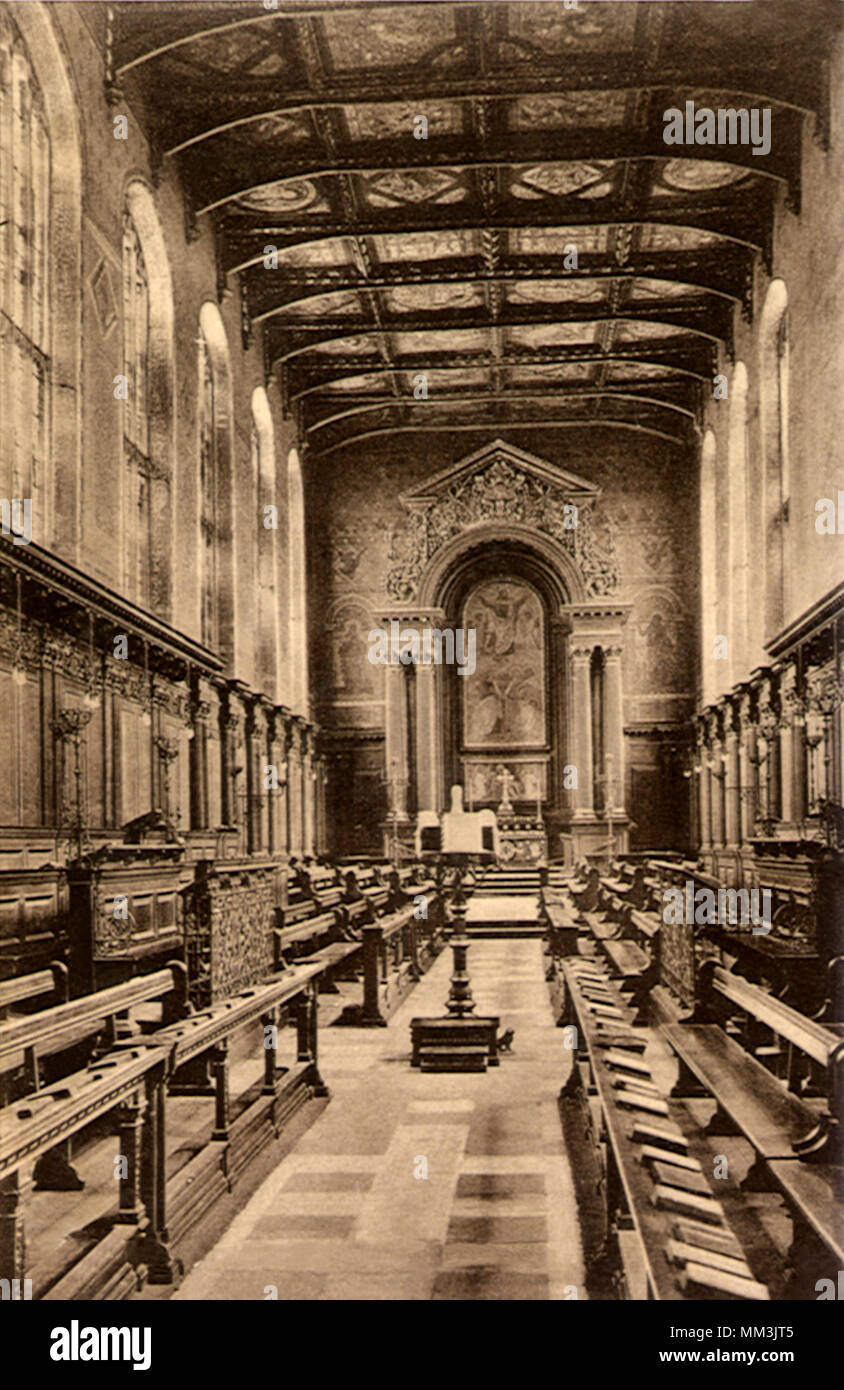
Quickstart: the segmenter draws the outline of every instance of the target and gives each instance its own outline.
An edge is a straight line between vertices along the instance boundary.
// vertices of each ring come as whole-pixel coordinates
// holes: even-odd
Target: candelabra
[[[72,817],[68,828],[76,846],[75,858],[80,859],[84,851],[89,845],[87,822],[87,807],[83,784],[82,750],[84,746],[84,731],[92,717],[92,708],[61,708],[51,726],[62,747],[63,785],[59,817],[60,827],[65,825],[67,809],[64,790],[66,749],[69,745],[73,752],[72,772],[74,785]]]

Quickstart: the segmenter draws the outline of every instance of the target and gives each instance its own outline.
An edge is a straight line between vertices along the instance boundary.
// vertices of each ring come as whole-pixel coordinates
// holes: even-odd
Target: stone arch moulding
[[[83,132],[79,116],[79,100],[61,39],[53,23],[49,4],[12,2],[9,14],[19,30],[31,58],[45,104],[51,141],[50,206],[50,282],[52,366],[51,435],[52,456],[56,461],[51,484],[50,528],[56,550],[78,563],[80,540],[81,453],[82,209]]]
[[[486,542],[518,543],[539,555],[561,579],[561,601],[579,601],[615,594],[620,584],[611,524],[595,507],[601,492],[596,485],[500,440],[496,440],[401,496],[406,515],[393,531],[386,587],[390,600],[435,607],[447,576],[463,552]]]
[[[424,609],[441,607],[444,592],[460,562],[476,551],[494,545],[506,546],[508,551],[523,550],[537,558],[547,577],[556,587],[559,605],[586,600],[586,593],[582,575],[564,548],[552,539],[524,526],[499,522],[473,526],[437,551],[422,576],[419,588],[419,606]]]

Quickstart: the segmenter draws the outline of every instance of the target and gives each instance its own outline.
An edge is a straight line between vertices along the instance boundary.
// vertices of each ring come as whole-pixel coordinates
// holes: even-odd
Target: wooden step
[[[451,1044],[447,1046],[435,1047],[422,1047],[419,1052],[420,1068],[422,1072],[485,1072],[487,1067],[488,1049],[484,1046],[465,1044],[459,1045]]]

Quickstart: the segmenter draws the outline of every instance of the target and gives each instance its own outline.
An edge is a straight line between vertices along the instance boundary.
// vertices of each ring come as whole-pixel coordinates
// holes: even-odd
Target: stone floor
[[[409,1066],[409,1023],[412,1016],[442,1013],[452,956],[447,949],[382,1030],[327,1028],[320,1033],[321,1069],[333,1096],[325,1111],[252,1197],[211,1252],[194,1267],[175,1296],[179,1299],[387,1299],[583,1299],[585,1295],[574,1193],[555,1101],[571,1062],[551,1013],[541,941],[535,939],[474,941],[468,956],[478,1014],[499,1014],[502,1028],[515,1028],[514,1052],[486,1074],[422,1074]]]

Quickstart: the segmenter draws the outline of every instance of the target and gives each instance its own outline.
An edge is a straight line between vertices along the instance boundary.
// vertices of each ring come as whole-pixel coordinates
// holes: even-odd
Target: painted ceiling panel
[[[515,304],[524,303],[592,303],[602,301],[606,298],[609,286],[607,281],[592,281],[581,279],[573,280],[520,280],[506,287],[507,301]]]
[[[483,293],[479,286],[459,282],[454,284],[430,284],[415,286],[407,286],[385,291],[383,295],[384,302],[390,311],[397,314],[426,311],[439,308],[455,310],[467,309],[480,306],[483,302]]]
[[[528,348],[577,344],[590,344],[594,342],[597,324],[590,322],[552,324],[533,327],[515,327],[507,330],[508,341],[514,346]]]
[[[393,5],[380,4],[371,10],[335,10],[320,16],[331,64],[335,71],[364,68],[381,69],[418,63],[429,54],[434,46],[454,40],[454,10],[438,7],[435,26],[427,6]]]
[[[515,197],[522,198],[564,197],[597,198],[604,197],[612,190],[615,167],[611,161],[569,162],[524,167],[513,171],[510,183],[510,190]]]
[[[632,45],[636,6],[631,4],[614,4],[599,0],[573,8],[545,3],[541,0],[525,0],[521,3],[509,6],[509,31],[512,37],[522,40],[549,56],[558,56],[577,52],[598,50],[618,53],[628,51]]]
[[[392,335],[396,350],[399,354],[438,353],[453,351],[465,352],[467,351],[480,352],[488,348],[488,336],[484,331],[467,329],[455,329],[446,331],[414,332],[398,332]]]
[[[624,409],[602,390],[628,385],[656,402],[633,401],[636,428],[671,412],[676,430],[678,392],[713,373],[719,347],[732,350],[735,314],[753,315],[757,266],[770,256],[774,211],[781,187],[793,211],[799,209],[804,112],[822,144],[831,116],[827,55],[842,20],[838,0],[632,3],[584,0],[572,8],[558,0],[378,0],[281,0],[265,14],[258,0],[198,0],[142,5],[115,0],[114,84],[148,116],[150,142],[177,163],[186,191],[186,223],[207,215],[218,239],[219,284],[240,280],[244,345],[254,342],[253,314],[267,366],[280,374],[286,395],[300,402],[304,427],[324,449],[375,429],[424,428],[431,412],[410,408],[415,374],[426,371],[431,397],[482,392],[483,404],[434,407],[445,420],[506,423],[536,416],[593,422]],[[747,107],[752,93],[773,107],[771,154],[750,160],[739,151],[665,147],[660,116],[665,106]],[[377,400],[377,410],[338,412],[340,399]],[[262,257],[275,232],[279,269],[268,278]]]
[[[562,129],[570,127],[613,127],[622,123],[629,98],[625,92],[584,91],[568,94],[548,96],[536,95],[523,97],[512,103],[508,118],[509,126],[515,130],[533,130]]]
[[[458,133],[462,127],[462,109],[459,102],[424,102],[424,111],[420,111],[419,103],[366,103],[343,107],[343,114],[351,139],[359,141],[414,138],[414,121],[422,113],[427,121],[427,138],[432,139],[440,136]]]
[[[360,177],[364,199],[373,208],[398,208],[404,206],[418,206],[426,204],[443,205],[462,201],[468,196],[464,178],[458,169],[384,170]]]
[[[412,231],[395,234],[385,233],[376,236],[372,239],[380,261],[417,262],[438,259],[455,259],[472,255],[477,251],[477,233],[472,230],[447,230],[434,232]]]
[[[330,206],[327,197],[320,187],[321,180],[296,179],[267,183],[240,196],[236,201],[236,205],[246,210],[269,214],[282,220],[294,216],[327,212]]]

